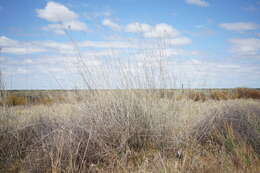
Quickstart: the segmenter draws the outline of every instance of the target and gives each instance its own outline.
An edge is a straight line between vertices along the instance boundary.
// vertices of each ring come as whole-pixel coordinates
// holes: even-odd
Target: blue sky
[[[254,0],[159,0],[58,0],[54,1],[42,0],[7,0],[0,2],[0,45],[1,51],[0,64],[7,89],[60,89],[85,88],[89,86],[93,88],[154,88],[165,87],[169,88],[178,87],[183,83],[185,87],[200,88],[260,87],[260,0]]]

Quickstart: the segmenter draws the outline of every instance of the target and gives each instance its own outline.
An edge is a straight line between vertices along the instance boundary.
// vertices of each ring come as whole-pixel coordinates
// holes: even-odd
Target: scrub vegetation
[[[38,172],[50,172],[54,173],[63,172],[254,172],[260,172],[260,113],[259,90],[241,89],[231,90],[214,90],[210,91],[198,90],[110,90],[82,91],[77,95],[74,91],[51,94],[56,92],[50,90],[48,100],[36,100],[33,104],[28,101],[30,95],[37,95],[35,90],[28,93],[22,91],[16,92],[5,91],[1,99],[2,104],[0,108],[0,172]]]

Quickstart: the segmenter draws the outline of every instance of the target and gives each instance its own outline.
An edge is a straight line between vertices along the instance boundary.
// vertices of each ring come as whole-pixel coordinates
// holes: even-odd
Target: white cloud
[[[90,20],[95,20],[100,17],[111,17],[112,15],[112,11],[110,10],[105,10],[103,11],[97,11],[91,12],[87,12],[83,14],[84,17]]]
[[[52,2],[48,2],[45,8],[36,10],[38,17],[39,17],[46,20],[50,22],[55,22],[55,24],[50,24],[42,28],[45,30],[53,32],[57,34],[65,34],[65,29],[76,31],[87,31],[87,27],[85,23],[79,21],[78,18],[79,16],[74,12],[68,9],[68,8],[61,4],[54,2],[50,1]]]
[[[125,32],[136,33],[140,33],[146,38],[159,38],[168,39],[168,44],[173,45],[184,45],[189,44],[192,42],[189,38],[181,36],[179,31],[172,26],[168,24],[164,23],[161,23],[154,25],[153,26],[148,24],[136,22],[128,24],[123,28],[123,27],[111,21],[111,20],[106,19],[103,21],[103,25],[108,26],[114,30],[122,30]],[[149,43],[145,46],[151,47],[151,43]],[[123,47],[121,46],[120,46],[118,47]]]
[[[28,54],[35,53],[43,52],[47,51],[43,48],[37,46],[31,43],[25,43],[16,41],[4,36],[1,36],[0,39],[0,46],[2,50],[1,51],[2,53],[17,54]]]
[[[116,50],[112,50],[106,49],[105,50],[91,51],[86,51],[81,54],[85,57],[111,57],[116,56],[120,54],[120,51]]]
[[[0,46],[3,46],[1,47],[5,46],[16,45],[17,43],[17,41],[7,38],[9,37],[4,36],[0,36]]]
[[[244,39],[236,38],[235,39],[231,39],[230,41],[232,45],[231,51],[237,55],[243,57],[260,57],[260,39],[254,38],[248,38]]]
[[[81,31],[86,31],[88,30],[85,24],[79,21],[68,21],[70,22],[66,22],[62,24],[49,24],[46,26],[42,28],[47,31],[51,31],[57,34],[62,34],[60,35],[66,34],[64,30],[68,29],[66,30]]]
[[[89,40],[78,42],[77,45],[81,50],[79,51],[84,52],[86,48],[103,48],[101,49],[107,48],[111,49],[115,52],[107,54],[107,56],[114,55],[117,48],[118,49],[122,49],[129,48],[136,51],[140,49],[152,49],[159,48],[161,43],[167,47],[176,46],[182,46],[187,45],[193,43],[189,38],[181,36],[176,37],[170,37],[163,40],[163,42],[158,42],[158,40],[146,40],[134,39],[126,41],[93,41]],[[77,53],[74,45],[68,42],[44,41],[31,41],[25,42],[14,40],[4,36],[0,36],[0,47],[2,47],[2,53],[19,54],[27,54],[38,53],[42,52],[57,53],[65,55],[74,55]],[[105,57],[105,53],[101,53],[104,55]],[[97,56],[101,55],[99,53]]]
[[[80,42],[80,47],[87,47],[104,48],[136,48],[136,46],[128,42],[116,41],[85,41],[81,43]]]
[[[48,25],[42,28],[44,30],[54,32],[54,33],[62,35],[66,33],[65,32],[64,29],[68,29],[69,28],[65,28],[61,25],[63,24],[48,24]]]
[[[37,53],[43,52],[47,51],[45,49],[34,47],[36,48],[30,47],[5,47],[7,48],[3,48],[2,51],[3,53],[16,54],[28,54]]]
[[[136,23],[131,23],[126,26],[125,28],[125,32],[140,33],[142,33],[144,37],[149,38],[171,38],[176,37],[180,35],[180,32],[176,29],[170,25],[165,23],[155,24],[157,25],[152,26],[148,24],[135,22]]]
[[[144,52],[140,51],[135,55],[132,57],[130,58],[134,61],[140,62],[145,64],[147,63],[154,62],[154,61],[158,63],[159,60],[162,59],[167,60],[164,58],[173,58],[186,59],[183,57],[198,57],[199,54],[200,56],[200,52],[196,51],[189,51],[184,49],[176,48],[171,48],[169,47],[163,48],[157,47],[159,48],[150,49]]]
[[[192,53],[185,50],[181,49],[165,48],[167,49],[157,49],[154,51],[152,51],[148,57],[153,57],[150,59],[158,59],[158,57],[162,57],[160,58],[167,57],[171,57],[176,58],[176,56],[190,55]]]
[[[181,46],[191,44],[192,42],[192,40],[186,37],[177,37],[179,38],[170,39],[169,38],[166,42],[171,45],[177,46]]]
[[[69,30],[82,31],[86,31],[87,29],[86,25],[83,23],[79,21],[73,20],[75,21],[70,21],[63,24],[63,25],[65,28],[69,28]]]
[[[175,37],[179,35],[179,32],[174,28],[170,25],[163,23],[155,25],[152,29],[147,32],[144,32],[144,37],[151,38],[162,38]]]
[[[59,50],[62,49],[69,49],[69,50],[73,49],[73,46],[67,43],[64,43],[52,41],[46,41],[40,42],[40,41],[36,43],[40,46],[42,46],[48,48]]]
[[[33,64],[33,60],[28,58],[29,59],[26,59],[22,62],[25,64]]]
[[[193,5],[196,5],[202,7],[208,7],[209,5],[209,3],[203,0],[186,0],[186,3]]]
[[[36,11],[38,15],[38,17],[45,19],[51,22],[61,22],[74,20],[78,18],[78,15],[63,5],[52,1],[49,1],[44,9],[37,9]]]
[[[119,31],[121,30],[121,26],[118,24],[114,22],[109,19],[104,19],[102,22],[103,25],[109,27],[114,30]]]
[[[179,36],[180,36],[180,32],[172,26],[168,24],[164,23],[157,24],[153,26],[152,26],[148,24],[135,22],[136,23],[131,23],[125,26],[125,32],[140,33],[142,33],[145,38],[175,38]],[[185,42],[189,42],[188,39],[181,38],[181,40]],[[180,40],[179,38],[178,43]]]
[[[59,42],[51,41],[36,41],[38,42],[33,42],[40,47],[42,47],[48,50],[48,51],[52,51],[56,53],[65,54],[75,54],[75,50],[72,44]]]
[[[16,54],[26,54],[42,52],[48,52],[66,54],[76,54],[74,45],[71,44],[66,42],[46,41],[37,41],[23,42],[15,40],[13,40],[5,36],[0,36],[0,47],[2,48],[1,52],[5,53]],[[81,48],[110,48],[114,49],[129,48],[139,48],[137,47],[139,46],[132,42],[128,41],[92,41],[88,40],[86,41],[78,42],[78,46]],[[102,54],[105,55],[104,51]],[[100,55],[100,52],[97,54]],[[115,49],[114,52],[115,54]]]
[[[238,22],[234,23],[223,23],[219,25],[222,29],[223,28],[227,30],[234,31],[243,32],[241,31],[255,30],[259,28],[259,25],[254,23],[248,22]]]
[[[16,69],[14,73],[17,74],[28,74],[31,72],[27,69],[21,68],[20,67]]]
[[[125,29],[126,32],[141,33],[143,33],[143,36],[147,38],[166,38],[175,37],[179,35],[179,31],[171,26],[171,25],[164,23],[156,24],[155,26],[147,25],[149,24],[144,24],[136,22],[137,23],[132,23],[127,25]]]
[[[147,24],[143,24],[136,22],[134,23],[132,23],[127,25],[125,30],[127,31],[125,32],[131,32],[135,33],[142,32],[146,32],[151,31],[152,27],[151,26]]]
[[[1,56],[0,57],[0,64],[2,64],[3,65],[6,61],[7,57]]]

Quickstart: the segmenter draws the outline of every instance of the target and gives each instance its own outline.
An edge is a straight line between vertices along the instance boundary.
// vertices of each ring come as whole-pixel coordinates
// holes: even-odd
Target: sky
[[[0,0],[0,66],[4,80],[7,89],[43,89],[112,88],[116,89],[127,88],[181,88],[224,88],[245,87],[260,88],[260,0],[127,0],[57,0],[53,1],[43,0]]]

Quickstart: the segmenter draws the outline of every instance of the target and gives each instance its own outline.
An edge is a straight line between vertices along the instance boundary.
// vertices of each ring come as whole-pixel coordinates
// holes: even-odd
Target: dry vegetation
[[[23,93],[23,91],[19,91],[15,92],[11,91],[5,91],[5,93],[0,101],[0,105],[10,106],[29,105],[50,105],[56,103],[64,103],[79,102],[83,100],[83,97],[88,97],[91,93],[87,91],[81,90],[83,91],[66,91],[68,92],[62,91],[43,91],[39,95],[39,91],[27,91],[27,93]],[[177,90],[157,90],[149,91],[161,98],[176,99],[180,100],[185,99],[190,99],[194,101],[220,100],[244,99],[260,99],[260,90],[247,88],[236,88],[238,89],[214,90],[210,91],[205,90],[199,91],[201,90],[183,90],[185,91]],[[109,91],[115,94],[124,92],[124,90],[111,90]],[[147,90],[134,90],[137,94],[147,93]],[[101,92],[107,92],[105,90]]]
[[[38,172],[50,172],[54,173],[63,172],[256,172],[260,172],[260,112],[259,91],[248,89],[237,89],[230,91],[223,90],[207,92],[199,91],[190,91],[183,94],[176,91],[159,91],[148,91],[126,90],[122,92],[116,91],[97,91],[81,99],[70,97],[70,102],[45,104],[45,101],[32,105],[25,101],[26,105],[13,104],[0,106],[0,172]],[[16,103],[21,102],[13,98]]]

